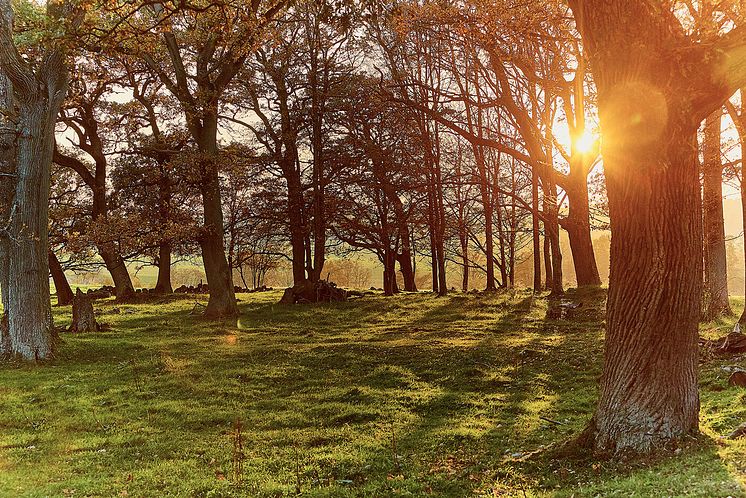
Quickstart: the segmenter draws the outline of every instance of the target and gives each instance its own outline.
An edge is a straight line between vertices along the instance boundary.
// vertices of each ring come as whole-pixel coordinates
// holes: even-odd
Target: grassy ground
[[[627,464],[578,459],[558,460],[548,448],[578,433],[593,411],[602,350],[603,295],[571,295],[571,299],[585,303],[573,320],[546,320],[546,301],[523,293],[492,295],[456,295],[440,299],[424,294],[385,298],[376,296],[333,306],[277,307],[278,293],[241,296],[242,317],[237,321],[215,324],[189,316],[195,299],[176,299],[149,305],[97,304],[101,320],[112,327],[106,332],[77,336],[64,335],[58,360],[40,367],[0,365],[0,496],[400,496],[746,496],[746,443],[718,439],[746,419],[746,391],[728,387],[721,366],[734,361],[710,361],[702,365],[702,437],[685,442],[675,454]],[[724,334],[731,325],[727,321],[703,326],[706,335]],[[70,320],[70,308],[55,310],[59,325]]]

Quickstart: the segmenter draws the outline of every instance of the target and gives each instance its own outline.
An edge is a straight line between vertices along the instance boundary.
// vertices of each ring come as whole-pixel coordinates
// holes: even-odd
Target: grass
[[[582,458],[559,461],[548,448],[579,434],[594,408],[602,351],[603,293],[572,293],[568,298],[585,303],[574,320],[546,320],[546,301],[521,292],[436,298],[427,294],[411,294],[390,298],[375,296],[333,306],[276,306],[280,293],[241,295],[241,320],[215,324],[189,316],[195,299],[176,298],[145,305],[97,304],[100,320],[112,326],[105,333],[65,336],[57,360],[42,366],[0,365],[0,496],[151,496],[250,497],[443,496],[746,496],[746,442],[719,439],[746,419],[746,391],[728,387],[721,366],[734,360],[710,361],[702,366],[702,437],[684,442],[680,452],[633,463],[599,462]],[[729,320],[703,325],[703,335],[721,335],[732,325]],[[70,321],[70,308],[59,308],[55,318],[59,325]]]

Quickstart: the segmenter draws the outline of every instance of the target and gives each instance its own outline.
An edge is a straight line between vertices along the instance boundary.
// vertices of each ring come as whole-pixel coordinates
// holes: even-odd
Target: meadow
[[[328,305],[277,306],[281,292],[240,295],[241,319],[216,324],[189,314],[202,296],[175,296],[137,305],[97,301],[98,320],[108,326],[104,332],[78,335],[63,333],[56,359],[42,365],[4,364],[0,367],[0,497],[82,496],[196,496],[200,497],[505,496],[746,496],[746,442],[721,438],[746,420],[746,390],[728,386],[724,366],[738,364],[739,359],[703,357],[701,368],[701,435],[640,461],[600,461],[563,444],[579,434],[593,412],[602,360],[605,292],[570,291],[566,299],[582,304],[569,319],[548,319],[547,298],[524,292],[455,294],[439,299],[427,293],[405,294],[390,298],[372,294],[350,302]],[[731,329],[734,318],[702,325],[703,336],[722,336]],[[71,309],[54,308],[57,325],[69,324]],[[739,313],[744,301],[736,299],[732,304]]]

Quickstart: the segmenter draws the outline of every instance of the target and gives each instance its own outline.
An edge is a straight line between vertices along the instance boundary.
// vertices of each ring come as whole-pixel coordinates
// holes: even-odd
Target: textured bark
[[[16,154],[15,128],[12,124],[3,122],[0,132],[0,227],[3,227],[10,218],[11,207],[14,200],[14,194]],[[10,354],[10,339],[8,327],[8,318],[7,314],[9,303],[8,291],[9,287],[9,238],[0,235],[0,296],[3,307],[3,313],[0,317],[0,358]],[[12,87],[9,80],[0,72],[0,108],[13,109]]]
[[[93,305],[93,299],[89,296],[81,292],[78,288],[72,304],[72,322],[68,332],[75,333],[79,333],[96,332],[100,330],[100,327],[96,320]]]
[[[697,387],[698,325],[702,284],[702,229],[696,131],[702,119],[720,107],[744,79],[743,57],[728,57],[728,51],[744,50],[743,32],[738,30],[718,42],[698,45],[672,26],[676,19],[656,2],[639,0],[589,1],[571,0],[570,4],[591,60],[598,96],[612,238],[604,366],[598,407],[583,441],[597,451],[612,453],[648,453],[698,429],[699,400]]]
[[[707,118],[705,128],[703,144],[703,199],[702,203],[703,217],[704,257],[704,279],[702,319],[708,321],[712,320],[721,315],[731,315],[731,311],[728,298],[728,285],[724,223],[722,197],[722,180],[723,166],[721,158],[721,131],[722,111],[718,110]]]
[[[699,402],[697,387],[697,351],[701,263],[699,185],[694,130],[672,133],[662,150],[624,148],[625,156],[608,149],[605,153],[612,235],[610,287],[608,301],[606,352],[599,404],[593,421],[595,449],[615,453],[628,451],[649,452],[697,429]]]
[[[112,278],[114,284],[116,301],[126,301],[134,296],[135,292],[133,284],[124,260],[118,252],[113,248],[113,244],[109,243],[98,246],[99,253],[103,260],[106,267]]]
[[[50,271],[55,287],[58,306],[65,306],[71,304],[73,299],[74,295],[61,265],[54,252],[50,250],[48,258]]]

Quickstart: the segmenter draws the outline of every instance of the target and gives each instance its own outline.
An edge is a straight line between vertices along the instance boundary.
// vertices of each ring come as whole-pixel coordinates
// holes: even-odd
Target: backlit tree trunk
[[[567,231],[573,262],[578,287],[587,286],[601,286],[601,281],[595,257],[591,234],[589,202],[587,179],[587,170],[576,174],[572,170],[565,185],[568,200],[569,212],[567,217],[562,221],[562,225]]]
[[[699,45],[673,26],[677,21],[660,2],[645,0],[571,0],[570,4],[590,58],[597,88],[612,237],[604,367],[597,410],[582,439],[596,451],[612,453],[648,453],[698,429],[699,399],[697,385],[698,351],[698,324],[702,283],[702,229],[696,131],[703,118],[722,106],[746,75],[742,53],[745,42],[744,31],[738,29],[718,40]]]
[[[702,319],[708,321],[722,315],[727,315],[731,314],[728,298],[726,250],[722,197],[722,178],[723,166],[721,158],[721,132],[722,110],[717,110],[706,119],[703,145],[703,198],[704,276],[703,304]]]

